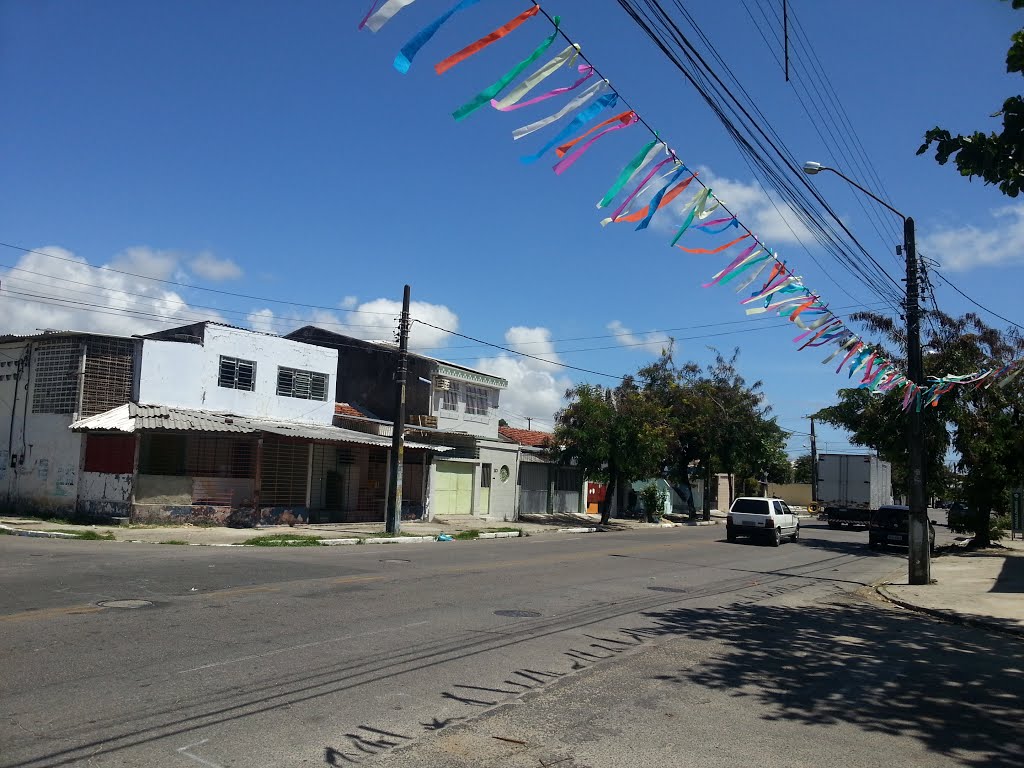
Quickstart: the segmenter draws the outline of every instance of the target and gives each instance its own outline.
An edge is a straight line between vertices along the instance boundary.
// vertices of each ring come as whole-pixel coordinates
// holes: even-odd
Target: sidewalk
[[[329,539],[357,539],[378,538],[384,531],[384,522],[362,523],[308,524],[246,528],[209,527],[189,525],[134,525],[128,526],[84,525],[13,516],[0,516],[0,525],[11,531],[76,534],[92,532],[106,538],[111,535],[115,541],[153,543],[178,543],[213,546],[237,545],[256,537],[285,533]],[[510,522],[463,516],[443,518],[437,516],[431,521],[402,521],[401,532],[404,537],[435,537],[441,534],[453,535],[474,529],[484,532],[496,529],[517,529],[530,536],[569,532],[591,531],[599,526],[599,517],[592,515],[567,515],[531,516],[526,520]],[[606,530],[625,530],[655,528],[675,525],[670,523],[662,525],[614,519]]]
[[[997,546],[984,550],[969,550],[954,546],[932,560],[931,574],[936,583],[929,585],[908,585],[906,568],[890,577],[890,582],[879,585],[878,592],[887,599],[905,607],[955,621],[1024,635],[1024,541],[1004,539]]]

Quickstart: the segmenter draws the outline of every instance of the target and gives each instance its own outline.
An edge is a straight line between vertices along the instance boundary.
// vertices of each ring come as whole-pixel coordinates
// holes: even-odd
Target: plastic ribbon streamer
[[[666,193],[666,189],[684,172],[689,172],[684,164],[672,177],[666,186],[659,190],[648,206],[632,214],[616,219],[616,221],[626,221],[631,222],[640,220],[635,232],[647,228],[657,211],[668,205],[691,184],[697,175],[692,172],[690,177],[679,184]]]
[[[517,64],[497,81],[480,92],[468,102],[454,111],[453,116],[456,121],[461,121],[490,101],[502,91],[524,70],[544,53],[551,45],[558,34],[558,29],[560,22],[560,17],[556,15],[553,19],[554,30],[528,57]]]
[[[761,253],[758,243],[755,242],[743,251],[727,266],[714,275],[710,281],[702,286],[706,288],[718,284],[723,277],[728,274],[741,265],[755,258]]]
[[[492,100],[491,106],[502,111],[511,111],[532,105],[564,93],[571,92],[588,80],[595,74],[595,69],[589,64],[578,65],[578,71],[582,76],[571,85],[554,89],[540,96],[505,107],[500,107],[497,101]]]
[[[513,130],[513,139],[517,140],[545,127],[585,104],[593,98],[599,95],[609,87],[609,83],[606,79],[592,85],[566,104],[554,114],[525,126]],[[611,94],[617,102],[617,94]],[[605,95],[602,99],[608,98]]]
[[[492,99],[490,103],[493,108],[503,111],[507,111],[520,101],[528,92],[564,65],[573,63],[580,54],[580,47],[573,43],[554,57],[532,74],[526,78],[518,85],[504,98],[500,100]]]
[[[735,216],[722,218],[700,223],[694,225],[694,229],[698,229],[706,234],[719,234],[731,227],[739,227],[739,222]],[[712,229],[718,225],[722,225],[719,229]]]
[[[502,38],[539,13],[540,9],[539,5],[534,5],[527,10],[473,43],[467,46],[435,65],[436,74],[440,75],[479,52],[493,43]]]
[[[667,164],[676,162],[675,157],[670,157],[661,161],[653,168],[648,173],[627,197],[623,201],[613,213],[611,217],[605,219],[601,221],[602,226],[606,226],[617,218],[640,192],[644,188],[648,181],[652,178]]]
[[[368,20],[375,10],[379,4],[381,0],[373,0],[368,11],[366,13],[361,21],[358,26],[358,29],[362,30],[365,27]]]
[[[405,44],[397,55],[394,61],[394,68],[404,75],[408,72],[414,57],[420,50],[448,20],[451,16],[476,4],[481,0],[462,0],[423,29]]]
[[[711,193],[711,188],[705,188],[698,192],[695,196],[684,208],[684,210],[689,209],[689,213],[670,244],[674,247],[690,225],[696,216],[703,212],[709,196]]]
[[[553,138],[534,154],[522,157],[520,161],[526,164],[531,164],[539,160],[546,152],[555,147],[562,141],[572,135],[584,125],[595,118],[602,110],[613,107],[617,103],[618,97],[614,92],[601,97],[596,102],[577,114],[572,121],[568,124]]]
[[[382,27],[401,10],[416,1],[414,0],[387,0],[380,8],[380,9],[365,18],[359,28],[366,27],[373,32],[377,32]]]
[[[619,124],[606,128],[595,135],[580,147],[570,154],[567,154],[552,167],[556,175],[560,175],[578,160],[594,143],[607,134],[627,128],[637,123],[640,117],[630,110],[626,116],[618,120]],[[569,152],[567,148],[577,143],[582,137],[559,148],[555,153],[562,154]]]
[[[696,254],[706,254],[711,255],[719,253],[749,237],[751,237],[751,233],[746,233],[714,249],[688,248],[679,245],[675,246],[686,252]]]
[[[644,146],[629,162],[622,170],[610,188],[596,205],[598,209],[606,207],[629,181],[660,151],[658,146],[661,142],[656,138]]]

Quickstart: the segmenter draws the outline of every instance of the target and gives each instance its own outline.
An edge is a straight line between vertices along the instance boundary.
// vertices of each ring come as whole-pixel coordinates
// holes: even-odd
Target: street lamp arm
[[[898,216],[905,222],[908,217],[903,214],[892,206],[876,195],[858,183],[841,172],[833,168],[823,166],[818,170],[823,171],[829,171],[836,174],[886,208]]]

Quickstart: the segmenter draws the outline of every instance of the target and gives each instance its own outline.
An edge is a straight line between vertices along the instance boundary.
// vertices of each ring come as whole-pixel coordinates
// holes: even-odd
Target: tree
[[[616,493],[618,486],[660,474],[667,449],[668,434],[665,412],[657,402],[638,389],[632,379],[627,377],[619,387],[609,389],[598,385],[582,384],[565,392],[569,404],[557,413],[552,452],[557,461],[581,468],[588,477],[608,482],[606,498],[601,514],[601,524],[607,524],[614,510]]]
[[[992,116],[1002,118],[1003,124],[1001,133],[975,132],[969,136],[959,135],[953,136],[948,130],[937,127],[925,133],[925,141],[917,151],[918,155],[925,153],[935,143],[935,160],[944,166],[952,156],[961,175],[970,178],[980,176],[986,184],[996,184],[1004,194],[1014,198],[1019,194],[1024,173],[1024,97],[1018,95],[1006,99],[1001,109]],[[1024,73],[1024,28],[1011,35],[1012,42],[1006,57],[1007,73]],[[1012,0],[1013,9],[1024,9],[1024,0]]]
[[[799,483],[812,483],[814,468],[811,454],[804,454],[796,458],[793,464],[793,470],[794,482]]]
[[[502,427],[508,427],[509,425],[508,421],[504,418],[500,418],[498,424],[499,428]]]
[[[958,386],[941,398],[935,406],[925,407],[925,436],[926,482],[932,495],[945,495],[950,480],[944,461],[950,448],[959,455],[961,493],[975,515],[967,526],[980,546],[989,543],[989,510],[1006,511],[1009,491],[1024,478],[1024,394],[1020,378],[1006,381],[1006,386]],[[968,372],[997,369],[1024,353],[1024,341],[1015,333],[993,329],[972,312],[958,318],[932,311],[926,318],[931,329],[926,344],[931,353],[924,358],[926,375],[941,376],[950,371]],[[893,463],[894,487],[907,488],[907,422],[898,392],[879,396],[862,389],[845,389],[839,391],[839,403],[819,411],[818,417],[826,422],[849,430],[853,443],[874,448],[882,458]],[[862,313],[854,317],[894,342],[902,343],[902,336],[888,318]]]

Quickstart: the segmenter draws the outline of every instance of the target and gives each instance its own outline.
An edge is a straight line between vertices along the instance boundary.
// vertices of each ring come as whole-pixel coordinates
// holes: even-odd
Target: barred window
[[[227,356],[220,356],[218,386],[247,391],[255,391],[255,376],[256,362]]]
[[[328,374],[282,367],[278,367],[277,395],[302,399],[327,401]]]
[[[459,393],[459,388],[458,384],[451,382],[448,389],[443,391],[442,410],[451,411],[458,411]]]
[[[487,390],[481,387],[467,386],[466,399],[466,413],[472,415],[487,415],[489,411],[489,394]]]
[[[32,404],[32,413],[70,414],[76,411],[79,387],[79,368],[82,356],[82,339],[73,337],[48,340],[37,342],[33,363],[33,374],[34,378]]]

